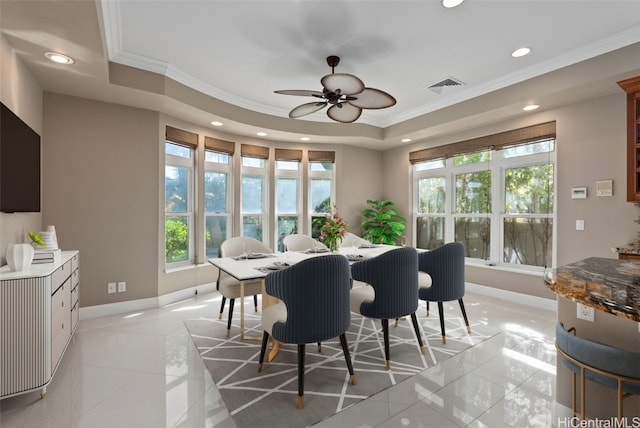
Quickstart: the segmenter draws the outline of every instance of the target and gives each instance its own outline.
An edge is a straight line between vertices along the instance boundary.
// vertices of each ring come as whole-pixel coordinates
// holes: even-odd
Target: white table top
[[[332,253],[328,252],[320,253],[310,253],[289,251],[270,254],[263,258],[259,258],[239,259],[235,257],[212,258],[208,259],[209,263],[224,271],[239,281],[243,281],[261,278],[265,277],[270,271],[266,270],[260,270],[260,268],[264,268],[277,262],[281,263],[294,264],[300,261],[313,257],[319,257],[329,254],[356,255],[361,256],[365,259],[377,256],[392,249],[400,247],[385,245],[377,245],[372,248],[346,247],[341,247],[338,253]]]

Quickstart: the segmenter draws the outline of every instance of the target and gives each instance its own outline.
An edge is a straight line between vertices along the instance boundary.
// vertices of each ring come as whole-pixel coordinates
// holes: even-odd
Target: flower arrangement
[[[331,252],[337,251],[339,245],[342,241],[348,229],[347,225],[338,214],[334,203],[330,213],[326,215],[323,223],[320,229],[319,239],[328,247]]]

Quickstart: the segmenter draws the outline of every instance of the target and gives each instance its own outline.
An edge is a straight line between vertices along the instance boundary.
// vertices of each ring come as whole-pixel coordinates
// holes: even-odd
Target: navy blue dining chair
[[[429,312],[429,302],[437,302],[443,343],[446,344],[445,323],[443,302],[457,300],[459,304],[468,332],[471,332],[469,323],[463,301],[463,297],[465,293],[465,264],[464,245],[459,242],[448,243],[429,251],[421,252],[419,256],[419,269],[422,274],[427,274],[431,286],[419,286],[419,298],[426,301],[428,316]]]
[[[418,303],[418,256],[415,249],[408,247],[393,249],[375,257],[354,263],[351,267],[351,274],[354,280],[361,281],[367,285],[351,289],[351,307],[352,311],[369,318],[380,319],[383,328],[386,368],[390,370],[389,319],[396,319],[410,315],[421,352],[425,353],[416,314]]]
[[[304,260],[284,269],[270,273],[265,277],[265,287],[268,294],[278,298],[282,302],[263,308],[262,315],[263,337],[257,371],[261,371],[268,342],[270,336],[283,343],[298,344],[298,408],[304,408],[305,344],[324,341],[332,338],[339,337],[352,384],[355,384],[355,376],[345,334],[351,322],[351,315],[349,307],[350,273],[348,260],[343,256],[331,254]]]

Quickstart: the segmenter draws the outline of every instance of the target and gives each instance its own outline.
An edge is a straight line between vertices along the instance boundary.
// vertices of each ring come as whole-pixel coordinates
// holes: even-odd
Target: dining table
[[[257,280],[262,280],[262,294],[261,299],[262,309],[279,302],[277,298],[268,294],[265,287],[265,279],[268,274],[288,267],[301,261],[314,257],[320,257],[330,254],[340,254],[346,257],[352,263],[374,257],[398,247],[384,244],[364,244],[360,245],[340,247],[337,252],[331,252],[324,248],[312,248],[305,251],[290,251],[270,253],[256,253],[250,252],[234,257],[227,257],[209,258],[208,262],[237,280],[240,287],[240,340],[261,340],[261,336],[249,336],[245,334],[245,316],[244,312],[245,282]],[[279,348],[279,342],[274,341],[272,348],[266,360],[270,361],[277,355]]]

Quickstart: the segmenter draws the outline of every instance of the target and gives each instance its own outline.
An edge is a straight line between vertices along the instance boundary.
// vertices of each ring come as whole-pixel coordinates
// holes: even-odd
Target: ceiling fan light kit
[[[298,118],[316,112],[331,104],[327,112],[328,117],[338,122],[349,123],[356,121],[360,116],[363,109],[381,109],[390,107],[396,104],[395,98],[389,94],[379,89],[365,87],[361,79],[353,75],[344,73],[335,73],[335,67],[340,63],[340,58],[334,55],[327,57],[327,64],[332,68],[332,72],[321,79],[323,91],[303,90],[278,90],[273,92],[278,94],[315,97],[320,100],[299,105],[289,112],[289,118]]]

